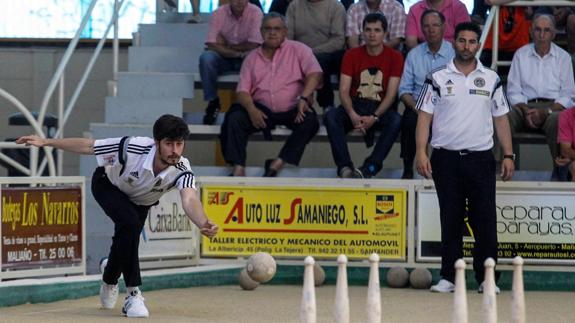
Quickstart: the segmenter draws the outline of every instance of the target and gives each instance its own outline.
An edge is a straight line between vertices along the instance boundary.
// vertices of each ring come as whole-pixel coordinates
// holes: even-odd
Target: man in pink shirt
[[[271,140],[270,131],[277,125],[283,125],[292,130],[277,159],[266,159],[264,177],[275,177],[285,163],[298,165],[307,144],[319,130],[319,123],[315,112],[312,107],[314,91],[321,86],[322,71],[311,49],[303,43],[286,39],[287,31],[285,19],[282,15],[272,12],[263,17],[261,31],[264,40],[262,46],[249,54],[242,65],[237,91],[238,103],[231,106],[222,125],[220,137],[224,160],[233,166],[233,176],[245,176],[246,147],[249,135],[262,130],[266,139]]]
[[[559,156],[555,158],[556,165],[559,166],[558,173],[559,180],[564,181],[575,181],[575,108],[570,108],[560,112],[559,116],[558,135]]]
[[[253,49],[259,46],[263,42],[259,30],[263,14],[257,6],[248,3],[248,0],[229,0],[229,4],[223,5],[213,12],[210,21],[206,44],[207,50],[200,56],[199,67],[204,95],[204,100],[209,102],[203,121],[204,124],[214,124],[221,107],[217,93],[217,76],[230,71],[239,71],[243,58]]]
[[[406,41],[405,39],[406,46],[410,49],[425,41],[420,22],[421,17],[424,11],[428,9],[433,9],[442,13],[446,19],[444,24],[445,28],[444,38],[450,42],[453,42],[455,27],[458,23],[470,21],[470,17],[464,3],[459,0],[421,0],[411,7],[407,16],[407,20],[405,33]]]

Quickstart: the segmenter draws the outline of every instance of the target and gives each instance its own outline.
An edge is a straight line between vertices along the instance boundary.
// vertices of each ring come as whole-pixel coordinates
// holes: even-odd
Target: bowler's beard
[[[175,155],[171,155],[166,158],[160,153],[159,154],[159,159],[162,164],[169,166],[173,166],[177,164],[181,156],[174,154]],[[175,160],[174,162],[170,162],[169,158],[170,159]]]

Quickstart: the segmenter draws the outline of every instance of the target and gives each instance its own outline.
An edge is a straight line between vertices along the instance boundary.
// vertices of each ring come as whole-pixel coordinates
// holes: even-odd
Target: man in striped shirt
[[[213,237],[219,229],[206,215],[198,196],[194,175],[186,158],[181,156],[189,133],[187,125],[182,119],[171,115],[163,115],[155,123],[153,129],[154,138],[142,137],[129,137],[102,139],[98,140],[85,138],[42,138],[36,135],[24,136],[18,139],[17,143],[41,147],[48,146],[76,153],[96,155],[98,165],[92,178],[92,192],[97,202],[114,223],[114,233],[107,263],[103,273],[100,295],[102,307],[108,309],[114,308],[118,295],[118,279],[123,273],[127,294],[122,312],[129,317],[147,317],[149,314],[138,287],[141,283],[138,252],[139,236],[151,206],[157,204],[162,195],[173,188],[180,189],[183,210],[204,236]]]

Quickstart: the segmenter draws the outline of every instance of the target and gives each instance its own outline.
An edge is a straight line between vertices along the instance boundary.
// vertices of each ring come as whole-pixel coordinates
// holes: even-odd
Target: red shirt
[[[352,78],[350,93],[351,98],[356,97],[377,101],[381,101],[384,99],[390,77],[401,77],[404,63],[403,57],[400,52],[388,47],[384,46],[384,50],[377,56],[371,56],[367,53],[366,46],[362,46],[351,49],[346,52],[342,61],[341,69],[341,73]]]

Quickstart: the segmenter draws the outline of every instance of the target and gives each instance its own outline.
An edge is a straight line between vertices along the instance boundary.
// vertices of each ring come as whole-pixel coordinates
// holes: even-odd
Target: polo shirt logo
[[[453,86],[447,86],[446,88],[447,92],[447,96],[450,96],[454,95],[453,90]]]
[[[483,78],[479,77],[477,77],[474,81],[474,85],[478,87],[480,87],[480,88],[485,86],[485,80]]]
[[[469,92],[471,95],[475,95],[490,96],[490,91],[474,89],[470,89]]]
[[[134,172],[130,172],[130,176],[135,177],[137,179],[139,179],[139,175],[137,171],[132,171]]]
[[[452,80],[450,79],[444,84],[447,85],[453,85],[454,84]]]

